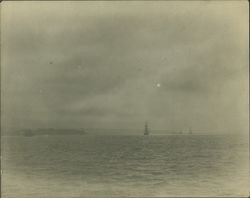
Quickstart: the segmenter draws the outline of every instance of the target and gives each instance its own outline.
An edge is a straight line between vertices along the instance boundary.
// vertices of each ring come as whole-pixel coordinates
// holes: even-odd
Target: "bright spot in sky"
[[[155,86],[160,87],[161,86],[160,83],[156,83],[158,84]]]

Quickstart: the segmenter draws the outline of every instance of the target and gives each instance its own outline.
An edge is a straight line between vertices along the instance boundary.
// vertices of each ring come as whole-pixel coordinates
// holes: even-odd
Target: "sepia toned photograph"
[[[249,26],[249,7],[247,1],[212,1],[1,1],[1,8],[1,198],[34,198],[145,197],[249,197]]]

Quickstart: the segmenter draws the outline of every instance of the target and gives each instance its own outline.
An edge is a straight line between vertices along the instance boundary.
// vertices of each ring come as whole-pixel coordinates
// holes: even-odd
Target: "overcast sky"
[[[207,133],[213,131],[248,132],[248,1],[187,1],[162,1],[152,2],[146,1],[128,2],[124,1],[116,2],[112,1],[100,2],[57,2],[39,2],[2,2],[1,19],[2,24],[1,33],[2,84],[3,126],[21,128],[51,127],[58,128],[76,128],[80,127],[105,128],[143,128],[144,122],[148,120],[150,127],[157,129],[167,129],[186,130],[190,127]]]

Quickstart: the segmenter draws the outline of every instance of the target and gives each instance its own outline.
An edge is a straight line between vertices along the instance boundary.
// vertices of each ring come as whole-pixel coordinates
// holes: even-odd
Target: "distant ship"
[[[144,135],[149,135],[148,125],[147,122],[145,124]]]
[[[34,136],[34,134],[31,130],[28,130],[24,131],[24,134],[22,134],[26,137],[30,137]]]

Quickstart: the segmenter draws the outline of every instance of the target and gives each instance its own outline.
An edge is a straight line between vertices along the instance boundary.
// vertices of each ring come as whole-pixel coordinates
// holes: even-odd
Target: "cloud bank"
[[[1,53],[2,61],[2,98],[3,116],[2,120],[5,127],[27,128],[46,127],[64,128],[81,127],[118,128],[142,128],[145,120],[149,121],[151,127],[159,129],[185,129],[191,126],[195,130],[208,132],[212,131],[233,132],[246,132],[248,128],[248,17],[247,2],[168,2],[3,2],[2,9],[2,49]],[[161,86],[157,87],[158,82]]]

